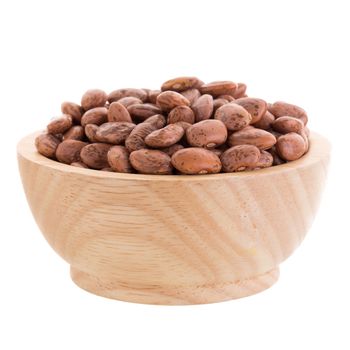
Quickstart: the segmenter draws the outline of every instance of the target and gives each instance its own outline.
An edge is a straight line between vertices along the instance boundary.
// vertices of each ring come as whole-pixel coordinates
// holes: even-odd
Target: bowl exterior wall
[[[226,176],[197,176],[188,180],[183,176],[174,176],[163,181],[157,177],[118,176],[118,174],[96,175],[96,171],[76,170],[71,172],[65,170],[73,167],[65,166],[61,169],[44,165],[27,157],[20,152],[18,156],[20,173],[28,202],[37,223],[45,237],[54,250],[76,269],[95,276],[111,279],[119,283],[138,287],[153,286],[206,285],[236,281],[260,275],[277,267],[300,244],[311,225],[317,210],[325,181],[329,152],[303,166],[291,165],[280,166],[281,171],[261,170],[243,174],[234,174]]]

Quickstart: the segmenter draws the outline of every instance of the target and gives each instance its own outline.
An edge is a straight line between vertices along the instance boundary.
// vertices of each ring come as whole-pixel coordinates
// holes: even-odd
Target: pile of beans
[[[52,120],[47,126],[47,130],[36,138],[35,143],[38,152],[47,157],[72,166],[125,173],[160,174],[210,174],[222,172],[233,172],[260,169],[295,160],[301,157],[307,152],[309,145],[306,112],[300,107],[284,102],[266,103],[263,99],[246,96],[246,84],[229,81],[218,81],[205,84],[196,77],[180,77],[166,81],[158,90],[128,88],[115,90],[108,94],[98,89],[88,90],[82,97],[80,105],[72,102],[64,102],[61,107],[62,115]]]

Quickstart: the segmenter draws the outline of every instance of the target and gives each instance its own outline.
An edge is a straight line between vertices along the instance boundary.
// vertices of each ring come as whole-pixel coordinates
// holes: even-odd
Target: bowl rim
[[[109,172],[105,171],[90,169],[76,167],[53,160],[38,153],[35,147],[35,138],[44,131],[37,131],[22,138],[17,145],[17,157],[22,157],[27,160],[38,165],[69,174],[76,174],[92,178],[97,178],[140,181],[183,181],[214,180],[244,177],[270,175],[276,173],[284,173],[307,167],[328,157],[331,150],[331,144],[325,137],[315,132],[310,132],[309,141],[309,149],[307,153],[297,160],[279,165],[257,170],[229,173],[225,173],[198,175],[159,175]]]

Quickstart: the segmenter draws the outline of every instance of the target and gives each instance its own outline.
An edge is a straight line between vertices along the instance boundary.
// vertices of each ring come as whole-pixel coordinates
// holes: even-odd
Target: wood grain
[[[316,214],[325,180],[330,153],[330,145],[326,139],[316,133],[311,134],[309,152],[297,161],[257,171],[228,174],[175,176],[165,175],[118,174],[74,167],[59,163],[46,158],[37,153],[34,146],[35,133],[23,138],[18,145],[18,155],[19,167],[24,188],[31,210],[39,227],[52,248],[71,265],[71,277],[77,285],[93,293],[111,298],[135,302],[158,304],[191,304],[215,302],[242,297],[260,292],[270,286],[278,279],[278,265],[289,256],[302,241]]]

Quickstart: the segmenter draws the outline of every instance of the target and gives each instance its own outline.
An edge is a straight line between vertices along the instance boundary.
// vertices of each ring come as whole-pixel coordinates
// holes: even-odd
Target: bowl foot
[[[189,287],[175,287],[147,286],[143,287],[139,286],[132,286],[111,280],[103,279],[88,274],[71,266],[71,278],[80,288],[97,295],[113,299],[131,302],[147,304],[172,305],[179,305],[204,304],[225,301],[244,297],[258,293],[272,286],[277,280],[279,276],[279,271],[278,267],[258,276],[248,279],[236,281],[231,283],[211,284]]]

